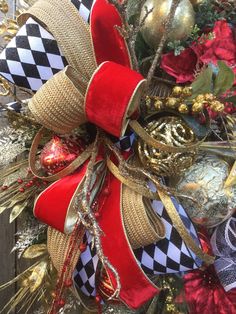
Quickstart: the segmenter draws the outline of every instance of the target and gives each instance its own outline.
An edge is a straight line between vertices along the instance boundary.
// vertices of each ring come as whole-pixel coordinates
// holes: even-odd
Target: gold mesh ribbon
[[[96,63],[93,52],[93,48],[89,30],[89,26],[82,18],[73,4],[70,0],[39,0],[25,13],[19,16],[18,22],[21,26],[26,22],[29,17],[32,17],[45,25],[49,31],[53,34],[68,63],[78,71],[82,77],[88,81],[92,75],[96,68]]]
[[[51,257],[52,262],[59,274],[61,273],[65,260],[67,256],[66,255],[68,251],[69,246],[72,235],[66,235],[50,227],[48,228],[47,245],[48,251]],[[80,253],[79,247],[80,241],[77,241],[76,246],[74,249],[74,253],[71,260],[69,267],[69,273],[70,271],[71,275],[75,268],[79,258],[81,251]],[[82,234],[81,241],[83,236]]]
[[[65,168],[59,172],[53,175],[49,176],[44,176],[40,174],[36,168],[36,156],[38,147],[41,140],[44,134],[45,130],[44,128],[41,128],[39,132],[36,135],[34,139],[30,150],[29,159],[29,165],[33,175],[42,180],[45,180],[50,182],[55,181],[74,172],[77,168],[84,164],[85,161],[91,156],[91,152],[93,144],[89,145],[72,163]]]
[[[133,249],[135,249],[157,242],[165,237],[165,228],[159,216],[155,214],[151,206],[150,200],[146,199],[140,194],[134,191],[124,184],[122,187],[122,211],[124,224],[127,235],[130,243]]]
[[[84,111],[84,97],[80,91],[81,89],[80,78],[77,72],[72,67],[68,66],[64,70],[59,72],[44,84],[30,100],[28,104],[29,108],[37,121],[45,127],[58,133],[65,134],[70,132],[75,128],[86,122],[86,119]]]

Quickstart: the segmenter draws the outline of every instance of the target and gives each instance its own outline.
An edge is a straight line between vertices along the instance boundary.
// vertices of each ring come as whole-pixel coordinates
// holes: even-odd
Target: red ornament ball
[[[65,141],[59,137],[58,136],[54,136],[51,141],[46,144],[43,149],[40,156],[40,163],[42,167],[46,172],[49,175],[55,174],[67,167],[69,164],[73,162],[84,149],[84,147],[78,145],[74,142],[71,142],[67,140]]]

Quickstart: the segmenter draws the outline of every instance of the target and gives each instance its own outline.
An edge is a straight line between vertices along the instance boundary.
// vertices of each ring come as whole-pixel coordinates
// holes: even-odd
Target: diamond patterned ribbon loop
[[[66,66],[67,62],[58,46],[56,41],[51,34],[31,18],[30,18],[17,34],[7,46],[0,55],[0,74],[11,82],[19,86],[36,91],[50,78],[55,74]]]
[[[230,291],[231,289],[236,288],[236,216],[233,216],[228,220],[223,223],[217,227],[212,235],[211,239],[211,243],[212,249],[217,258],[214,265],[218,276],[223,286],[226,291]]]
[[[35,92],[48,80],[55,74],[64,68],[68,63],[62,51],[60,46],[52,34],[48,32],[45,28],[34,19],[31,16],[20,29],[14,38],[10,42],[0,55],[0,75],[16,85],[31,90]],[[86,23],[89,21],[91,8],[94,1],[92,0],[72,0],[73,4]]]

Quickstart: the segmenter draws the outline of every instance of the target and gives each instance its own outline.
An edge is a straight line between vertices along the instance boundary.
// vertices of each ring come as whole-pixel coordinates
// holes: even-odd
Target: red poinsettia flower
[[[185,49],[179,56],[175,56],[173,52],[165,54],[162,59],[161,64],[162,69],[166,71],[169,74],[176,78],[177,83],[181,83],[190,82],[194,79],[194,74],[195,70],[205,64],[211,63],[216,64],[218,60],[224,61],[236,71],[236,43],[233,31],[225,20],[221,20],[216,22],[212,31],[214,35],[214,38],[201,42],[200,38],[198,42],[193,43],[190,47]]]
[[[179,83],[184,83],[189,81],[193,81],[194,77],[194,74],[198,60],[198,58],[196,54],[193,50],[192,48],[186,48],[185,50],[180,53],[180,55],[176,56],[171,52],[163,55],[162,59],[161,64],[162,69],[166,71],[167,73],[176,78],[176,82]]]
[[[200,270],[196,270],[191,272],[184,276],[186,300],[189,306],[189,314],[236,314],[236,288],[228,292],[225,292],[216,274],[214,267],[210,266],[204,271]]]

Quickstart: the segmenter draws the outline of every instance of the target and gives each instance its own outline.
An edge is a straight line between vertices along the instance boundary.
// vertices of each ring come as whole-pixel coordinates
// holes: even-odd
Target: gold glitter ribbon
[[[236,161],[235,161],[227,178],[224,185],[224,189],[226,189],[230,188],[236,184]]]
[[[173,225],[176,229],[183,240],[190,250],[191,250],[204,262],[208,265],[214,263],[215,257],[203,252],[197,245],[188,232],[177,211],[169,195],[159,189],[158,193],[163,204],[169,216],[172,221]]]
[[[53,175],[49,176],[43,176],[39,174],[37,169],[36,168],[36,157],[39,144],[46,130],[43,126],[40,130],[36,135],[34,139],[30,150],[29,159],[29,165],[33,175],[40,179],[51,182],[59,179],[72,173],[73,172],[85,162],[91,155],[92,144],[87,147],[70,165],[59,172]]]
[[[142,186],[135,182],[123,176],[120,172],[118,168],[110,159],[111,158],[107,158],[107,166],[110,172],[121,182],[125,185],[129,187],[129,188],[147,198],[155,200],[155,199],[159,199],[159,198],[158,194],[151,191],[147,188],[143,186]]]

